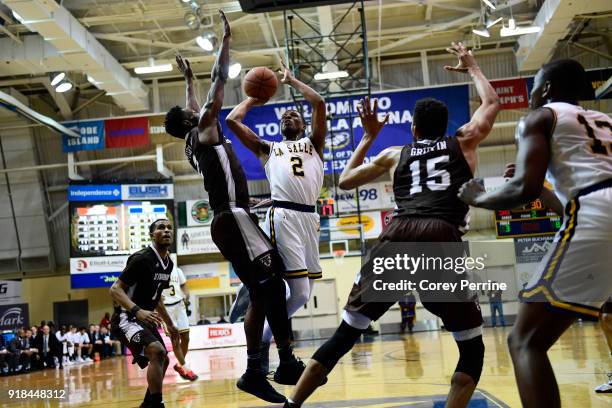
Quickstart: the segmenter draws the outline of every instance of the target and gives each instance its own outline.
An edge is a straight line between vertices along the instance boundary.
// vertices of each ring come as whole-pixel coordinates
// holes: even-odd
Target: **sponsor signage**
[[[210,253],[217,253],[218,250],[212,239],[211,235],[210,226],[200,226],[202,227],[179,228],[177,231],[177,255],[186,255]]]
[[[117,185],[85,185],[73,184],[68,186],[68,197],[69,201],[118,201],[122,200],[122,195],[121,186]]]
[[[187,226],[197,226],[210,225],[212,221],[213,215],[212,209],[210,208],[209,201],[205,199],[199,200],[186,200],[187,222]]]
[[[356,212],[358,207],[357,201],[359,200],[359,209],[363,211],[389,209],[395,207],[392,182],[381,182],[364,185],[357,190],[344,190],[338,189],[334,199],[337,206],[337,213]]]
[[[174,197],[173,184],[130,184],[121,186],[122,196],[122,200],[157,200],[155,199],[166,200],[173,199]]]
[[[0,305],[7,304],[13,304],[18,303],[22,301],[21,292],[22,294],[22,282],[19,280],[0,280]]]
[[[515,249],[516,263],[538,263],[541,261],[552,245],[554,237],[552,236],[535,236],[531,237],[522,237],[514,239]]]
[[[519,78],[513,79],[495,81],[491,81],[491,84],[494,88],[499,98],[502,109],[512,109],[527,108],[529,99],[527,92],[527,86],[524,78]]]
[[[190,326],[190,339],[189,349],[205,349],[223,347],[243,346],[246,345],[246,340],[243,323],[237,323],[233,324],[219,324]]]
[[[364,239],[374,239],[378,237],[382,231],[382,225],[381,214],[378,212],[367,212],[361,213],[361,224],[358,216],[354,215],[336,218],[329,218],[330,236],[330,240],[353,239],[358,239],[360,235],[359,227],[360,223],[363,233]]]
[[[75,131],[80,134],[79,138],[67,136],[69,135],[62,134],[62,149],[64,153],[70,152],[105,149],[104,126],[104,120],[94,120],[90,121],[68,122],[62,124],[68,128]]]
[[[117,184],[92,185],[86,184],[71,184],[68,188],[68,197],[69,201],[85,202],[86,201],[126,201],[131,200],[135,201],[152,200],[174,200],[174,193],[173,184],[169,183],[161,184],[127,184],[123,185]]]
[[[16,304],[0,305],[0,331],[13,331],[24,326],[29,328],[29,309],[27,303],[22,303],[20,304]]]

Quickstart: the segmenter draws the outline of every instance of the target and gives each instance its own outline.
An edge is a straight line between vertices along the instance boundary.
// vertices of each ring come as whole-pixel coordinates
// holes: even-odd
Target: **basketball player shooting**
[[[290,288],[290,294],[287,303],[287,313],[290,318],[310,299],[314,280],[322,278],[322,272],[319,262],[319,216],[316,212],[316,204],[323,182],[323,152],[327,130],[325,101],[316,91],[297,79],[283,63],[284,74],[280,82],[292,87],[302,94],[312,109],[312,127],[310,136],[306,136],[306,122],[298,111],[289,109],[282,114],[280,126],[283,140],[279,142],[270,142],[261,138],[251,129],[243,123],[245,117],[253,107],[266,102],[250,96],[234,108],[227,117],[226,122],[228,126],[246,147],[254,153],[264,165],[270,185],[272,204],[266,215],[266,220],[264,229],[277,248],[285,266],[284,276]],[[266,323],[262,343],[262,369],[267,372],[269,368],[268,357],[272,332]]]
[[[612,292],[612,277],[610,273],[612,237],[612,219],[609,215],[609,207],[612,200],[612,121],[606,114],[582,108],[577,104],[579,100],[594,98],[593,89],[582,66],[577,61],[566,59],[546,64],[537,72],[530,98],[530,111],[520,129],[520,140],[513,177],[498,190],[487,193],[475,181],[469,181],[461,189],[459,195],[466,204],[489,209],[509,209],[530,202],[541,194],[545,177],[551,183],[565,210],[565,222],[563,228],[556,234],[553,247],[542,260],[537,272],[519,295],[522,301],[514,327],[508,338],[508,342],[522,403],[526,407],[561,407],[560,394],[547,352],[565,331],[580,317],[584,319],[597,319],[605,302]],[[601,320],[610,319],[605,313]]]
[[[222,43],[211,73],[212,84],[205,104],[198,113],[198,105],[193,87],[193,80],[189,62],[178,56],[176,60],[186,79],[187,108],[174,107],[167,113],[165,123],[167,133],[185,141],[185,154],[190,164],[204,179],[204,183],[214,215],[211,227],[211,237],[221,253],[232,265],[239,278],[249,290],[251,303],[245,319],[244,327],[247,343],[248,362],[246,371],[237,383],[238,388],[269,402],[284,402],[285,398],[271,386],[261,368],[260,352],[262,331],[265,319],[269,321],[276,340],[279,356],[283,364],[277,373],[282,384],[294,385],[303,370],[303,365],[295,357],[289,341],[289,330],[285,296],[285,286],[282,278],[283,264],[272,244],[249,212],[249,195],[246,177],[230,142],[224,137],[218,118],[223,103],[224,87],[228,77],[231,30],[224,13],[219,11],[224,30]]]
[[[162,219],[153,222],[149,227],[152,245],[135,253],[128,258],[127,265],[118,279],[111,287],[110,292],[115,307],[111,322],[111,329],[123,345],[129,348],[136,363],[143,369],[147,367],[147,381],[148,387],[141,408],[163,408],[162,391],[163,380],[169,361],[164,343],[158,331],[159,324],[165,323],[167,331],[174,340],[178,337],[178,331],[167,312],[161,299],[162,290],[168,287],[173,264],[169,256],[168,249],[173,241],[173,226],[168,220]]]
[[[413,114],[412,131],[415,140],[410,145],[389,147],[380,153],[368,163],[364,163],[367,152],[388,119],[388,115],[380,122],[377,115],[377,100],[372,107],[368,96],[362,101],[359,113],[364,131],[364,135],[340,177],[339,186],[344,189],[352,189],[372,181],[387,173],[391,175],[397,209],[391,222],[381,235],[372,252],[387,242],[460,242],[469,207],[455,197],[462,184],[472,178],[476,168],[477,146],[489,134],[500,107],[498,96],[479,68],[472,54],[460,41],[446,50],[457,56],[459,61],[455,67],[444,67],[449,71],[470,73],[482,103],[469,122],[458,129],[455,137],[446,137],[448,110],[443,102],[428,98],[417,101]],[[323,381],[342,356],[348,353],[373,320],[377,320],[395,303],[391,302],[365,302],[362,297],[378,277],[366,266],[361,270],[349,296],[341,324],[332,337],[323,344],[314,354],[285,408],[300,407]],[[484,353],[482,337],[482,315],[476,299],[467,299],[462,302],[440,302],[425,301],[425,294],[420,293],[423,306],[442,319],[445,328],[452,333],[459,350],[459,360],[451,379],[451,387],[445,407],[466,407],[481,376]],[[458,275],[453,271],[449,271],[449,281]]]

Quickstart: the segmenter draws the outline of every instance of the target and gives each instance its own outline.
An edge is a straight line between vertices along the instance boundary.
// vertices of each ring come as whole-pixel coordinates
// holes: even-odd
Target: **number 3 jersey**
[[[555,118],[551,139],[551,155],[547,175],[547,179],[554,187],[555,192],[559,197],[564,206],[582,190],[587,187],[608,179],[612,179],[612,120],[605,114],[597,111],[587,110],[579,106],[566,103],[556,102],[544,105],[553,111]]]
[[[469,207],[457,197],[458,190],[462,185],[473,177],[472,171],[464,157],[456,137],[443,137],[433,140],[417,140],[413,144],[404,146],[401,152],[400,159],[394,173],[393,186],[396,204],[395,216],[403,216],[440,218],[458,226],[465,226]]]
[[[311,206],[315,205],[319,196],[323,181],[323,162],[310,138],[305,137],[295,141],[274,142],[270,144],[270,155],[265,165],[265,169],[270,185],[272,200],[290,202]]]

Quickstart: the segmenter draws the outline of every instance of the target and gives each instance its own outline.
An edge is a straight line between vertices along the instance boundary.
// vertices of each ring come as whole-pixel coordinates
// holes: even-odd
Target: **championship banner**
[[[210,226],[200,226],[202,227],[179,228],[177,231],[177,255],[187,255],[211,253],[219,253],[218,249],[214,243],[211,236]]]
[[[0,305],[0,332],[7,331],[14,331],[23,327],[29,327],[29,308],[27,302],[22,304],[16,304]]]
[[[138,117],[134,118],[114,119],[104,121],[105,122],[106,148],[112,148],[133,147],[147,145],[149,144],[149,125],[147,117]]]
[[[22,300],[22,284],[21,280],[0,280],[0,305],[20,303]]]
[[[389,121],[373,143],[365,160],[367,162],[387,147],[411,143],[412,137],[410,129],[412,121],[412,111],[417,100],[426,97],[439,99],[448,105],[449,115],[447,134],[454,135],[457,129],[469,121],[469,90],[467,84],[414,90],[376,93],[371,96],[378,99],[378,113],[381,119],[389,112]],[[339,173],[343,170],[353,151],[362,138],[363,131],[356,107],[359,102],[357,97],[332,98],[326,101],[327,113],[333,117],[328,123],[328,133],[324,154],[324,169],[326,174]],[[280,130],[280,118],[287,109],[296,109],[293,103],[278,103],[255,107],[247,114],[244,123],[260,137],[269,141],[282,141]],[[230,132],[225,123],[225,119],[231,109],[223,109],[220,115],[220,120],[225,136],[233,142],[233,147],[245,171],[247,178],[251,180],[266,179],[265,172],[256,156],[252,153]],[[304,104],[304,114],[306,122],[310,123],[312,113],[308,104]],[[345,117],[352,110],[354,116],[352,120]],[[354,135],[354,145],[351,140],[351,127]]]
[[[491,81],[491,84],[499,97],[501,109],[510,109],[527,108],[529,99],[527,92],[527,86],[524,78],[513,79],[496,81]]]
[[[104,132],[105,128],[103,120],[93,120],[89,121],[67,122],[61,123],[66,127],[79,133],[81,138],[76,138],[63,134],[62,135],[62,150],[64,153],[80,151],[104,149],[105,145]]]

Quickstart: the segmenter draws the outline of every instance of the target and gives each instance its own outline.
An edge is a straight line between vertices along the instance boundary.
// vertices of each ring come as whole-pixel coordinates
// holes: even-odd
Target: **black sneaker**
[[[143,401],[140,406],[139,408],[165,408],[165,406],[163,402],[155,404],[156,403],[148,403]]]
[[[265,401],[272,403],[282,403],[286,402],[286,398],[275,390],[268,381],[263,371],[259,370],[247,370],[236,383],[237,387],[241,390],[257,397]]]
[[[286,362],[281,361],[279,365],[274,374],[274,381],[279,384],[288,385],[296,385],[300,377],[305,369],[305,364],[300,360],[294,357],[293,360]]]

